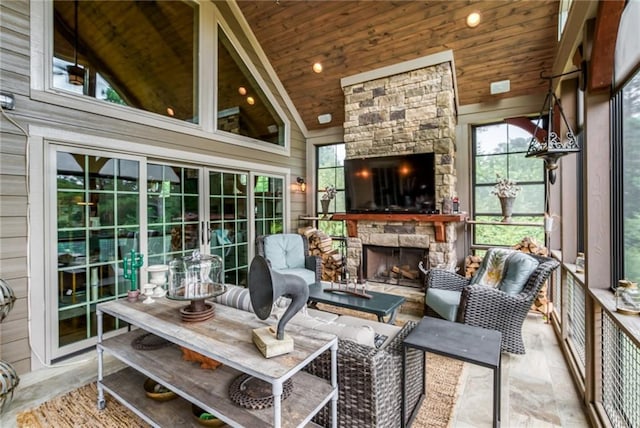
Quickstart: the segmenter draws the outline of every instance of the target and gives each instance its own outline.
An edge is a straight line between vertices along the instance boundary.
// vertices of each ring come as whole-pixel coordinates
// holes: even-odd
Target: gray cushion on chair
[[[315,271],[309,270],[304,268],[300,268],[272,269],[275,271],[282,274],[286,274],[295,275],[301,277],[305,280],[307,284],[312,284],[316,282],[316,276]]]
[[[506,262],[506,267],[504,275],[498,287],[502,291],[510,295],[515,295],[520,293],[523,289],[527,281],[539,264],[537,260],[527,254],[519,252],[514,253],[509,255]]]
[[[264,237],[264,257],[271,263],[271,268],[275,270],[299,268],[305,269],[305,257],[304,246],[301,235],[293,234],[276,234]],[[315,282],[315,278],[309,282],[311,283]]]
[[[426,304],[442,317],[450,321],[456,321],[457,314],[461,296],[461,292],[449,290],[430,288],[425,297]]]

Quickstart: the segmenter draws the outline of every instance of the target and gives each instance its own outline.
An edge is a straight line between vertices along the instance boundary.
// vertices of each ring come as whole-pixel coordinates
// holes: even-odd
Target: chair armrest
[[[311,270],[315,272],[316,282],[321,280],[322,269],[321,258],[317,256],[305,256],[305,268]]]
[[[510,295],[505,293],[499,289],[484,285],[475,284],[467,286],[463,289],[458,312],[458,321],[461,322],[475,324],[469,320],[477,319],[486,321],[479,324],[485,326],[487,320],[492,320],[491,324],[502,322],[507,322],[520,314],[527,314],[534,296],[525,293],[521,293],[516,295]]]
[[[462,291],[463,288],[469,284],[470,279],[453,272],[441,269],[432,269],[428,271],[425,281],[426,288],[442,289],[456,291]]]

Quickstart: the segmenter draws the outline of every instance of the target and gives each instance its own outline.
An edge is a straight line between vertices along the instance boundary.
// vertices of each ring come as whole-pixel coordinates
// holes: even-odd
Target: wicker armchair
[[[402,341],[415,326],[415,322],[408,322],[391,342],[382,350],[358,344],[352,341],[339,339],[338,356],[337,355],[339,396],[338,403],[338,427],[349,428],[392,428],[401,426],[402,390]],[[406,380],[407,384],[406,409],[405,422],[420,398],[424,380],[424,368],[424,356],[419,350],[409,349],[407,353],[406,371],[409,375]],[[303,370],[325,379],[330,379],[331,365],[330,352],[325,352]],[[314,422],[322,426],[330,426],[330,407],[326,406],[313,418]]]
[[[502,333],[501,351],[517,354],[525,354],[525,349],[521,333],[524,320],[538,292],[550,275],[559,265],[558,261],[547,257],[531,255],[540,263],[529,277],[522,291],[515,295],[507,294],[499,289],[479,284],[469,285],[470,279],[449,271],[434,269],[430,270],[425,278],[426,294],[431,289],[449,290],[461,292],[456,321],[471,325],[497,330]],[[425,304],[425,315],[440,317],[433,309]]]
[[[304,277],[308,284],[320,281],[322,269],[320,256],[309,256],[308,241],[304,236],[296,234],[277,234],[275,235],[261,235],[256,237],[256,253],[266,258],[273,270],[283,274],[291,274]]]

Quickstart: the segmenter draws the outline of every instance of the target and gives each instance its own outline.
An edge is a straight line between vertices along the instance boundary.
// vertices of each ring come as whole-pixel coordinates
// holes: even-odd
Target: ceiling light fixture
[[[549,88],[535,129],[527,151],[526,157],[535,157],[543,159],[548,173],[549,183],[554,184],[556,180],[556,170],[558,167],[558,159],[562,156],[580,151],[580,147],[576,138],[565,116],[561,105],[553,90],[552,83],[554,78],[563,76],[581,71],[580,69],[567,73],[546,77],[540,74],[540,77],[549,81]],[[558,134],[561,124],[557,116],[558,112],[567,131],[564,141]],[[547,121],[547,129],[545,130],[542,124],[545,117]]]
[[[472,12],[467,16],[466,21],[467,26],[471,28],[474,28],[478,26],[480,22],[481,18],[481,16],[479,12]]]
[[[254,105],[255,103],[255,99],[253,97],[249,96],[246,100],[249,105]]]
[[[321,63],[317,62],[313,64],[312,68],[315,73],[320,73],[323,71],[323,67]]]
[[[322,114],[318,116],[318,122],[321,124],[325,124],[330,123],[332,119],[332,115],[329,113],[325,114]]]
[[[166,110],[168,115],[172,117],[173,117],[175,113],[173,108],[169,106]]]
[[[74,5],[74,21],[75,26],[74,35],[74,61],[75,65],[71,65],[67,66],[68,82],[73,85],[79,86],[84,85],[84,78],[85,72],[84,68],[78,66],[78,4],[78,0],[75,0]]]
[[[238,88],[238,93],[243,96],[247,94],[247,90],[246,88],[241,86],[241,87]]]

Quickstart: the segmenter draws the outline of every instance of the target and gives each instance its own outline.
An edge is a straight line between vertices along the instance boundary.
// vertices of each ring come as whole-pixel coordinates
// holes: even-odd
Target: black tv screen
[[[403,212],[432,213],[434,209],[435,183],[434,154],[430,153],[355,159],[344,160],[345,177],[346,209],[347,213],[387,212]]]

